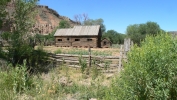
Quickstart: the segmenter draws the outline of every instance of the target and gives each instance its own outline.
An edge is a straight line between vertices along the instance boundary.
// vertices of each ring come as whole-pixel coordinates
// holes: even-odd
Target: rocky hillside
[[[58,14],[55,10],[48,8],[48,6],[44,6],[38,5],[37,7],[38,13],[36,17],[37,21],[34,27],[34,30],[36,33],[45,34],[51,33],[55,28],[56,30],[56,27],[60,24],[58,23],[62,20],[67,20],[70,24],[72,26],[76,25],[77,23],[65,16],[62,16]]]
[[[36,19],[36,22],[34,26],[33,25],[33,29],[32,33],[36,33],[43,34],[45,35],[50,33],[55,30],[61,20],[67,20],[70,24],[72,26],[77,25],[77,23],[69,18],[68,17],[59,15],[56,11],[52,9],[47,6],[39,5],[37,5],[36,8],[37,12],[38,11],[37,15],[35,19]],[[7,10],[11,15],[14,11],[14,5],[12,2],[8,4],[7,6]],[[3,25],[6,26],[1,29],[0,30],[4,31],[8,31],[11,30],[12,26],[8,24],[9,25]]]

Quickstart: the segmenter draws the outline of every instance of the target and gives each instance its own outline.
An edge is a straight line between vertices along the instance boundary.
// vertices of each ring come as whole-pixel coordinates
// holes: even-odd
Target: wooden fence
[[[89,51],[89,55],[81,55],[83,56],[79,55],[65,54],[50,54],[50,58],[54,61],[56,62],[56,66],[59,65],[63,64],[67,64],[70,67],[76,68],[80,68],[79,59],[79,57],[82,57],[83,60],[84,58],[86,62],[88,66],[88,67],[95,66],[97,66],[97,68],[102,70],[102,72],[110,73],[119,72],[121,71],[122,67],[122,61],[128,62],[127,61],[126,55],[127,53],[130,49],[130,47],[134,44],[129,40],[131,39],[125,39],[124,41],[124,45],[121,45],[120,48],[120,55],[118,56],[95,56],[91,55],[91,48],[89,48],[88,53]]]
[[[115,56],[97,56],[81,55],[83,56],[79,55],[65,54],[50,54],[50,59],[51,59],[56,62],[56,66],[58,66],[64,64],[68,65],[70,67],[76,68],[80,68],[79,58],[80,56],[83,61],[83,58],[86,62],[88,67],[95,66],[99,69],[101,69],[102,72],[111,73],[117,72],[121,70],[122,65],[120,60],[125,59],[125,57]]]

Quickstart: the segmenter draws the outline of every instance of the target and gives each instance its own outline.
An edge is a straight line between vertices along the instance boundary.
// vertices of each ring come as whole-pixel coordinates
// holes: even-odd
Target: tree
[[[1,0],[0,5],[0,29],[1,29],[4,21],[6,17],[7,13],[5,9],[8,2],[10,2],[10,0]]]
[[[124,42],[125,34],[123,34],[119,33],[114,30],[108,30],[107,32],[103,33],[102,38],[106,38],[110,40],[113,44],[122,44]]]
[[[64,20],[62,20],[61,22],[60,20],[59,27],[60,28],[70,28],[70,25],[68,21]]]
[[[162,31],[162,30],[158,24],[154,22],[148,22],[144,24],[139,24],[129,25],[126,30],[126,32],[127,36],[131,38],[134,42],[135,43],[140,44],[140,40],[141,41],[145,38],[147,34],[150,34],[155,35],[161,31]]]
[[[100,25],[101,26],[101,30],[103,34],[106,30],[106,28],[104,24],[104,20],[100,18],[98,19],[94,19],[96,20],[91,19],[85,20],[83,23],[83,25]]]
[[[36,50],[35,51],[34,46],[31,45],[31,37],[33,37],[31,34],[31,30],[35,20],[33,20],[35,17],[36,12],[35,11],[37,0],[15,0],[11,2],[13,2],[15,9],[12,16],[9,19],[7,19],[12,21],[12,26],[14,26],[11,32],[5,32],[2,34],[9,34],[11,35],[3,35],[7,38],[6,39],[10,39],[10,41],[8,41],[9,47],[4,49],[9,52],[3,52],[5,60],[6,60],[14,66],[15,66],[18,64],[22,64],[24,60],[26,60],[28,65],[34,68],[35,67],[37,67],[37,64],[42,63],[45,58],[46,53],[41,50]],[[11,12],[8,12],[9,16],[10,15],[9,13]],[[6,37],[8,36],[8,38]]]
[[[74,20],[79,24],[83,25],[83,22],[89,19],[88,16],[88,14],[84,13],[83,14],[79,14],[74,16]]]
[[[74,16],[75,21],[79,24],[82,25],[100,25],[101,26],[101,30],[103,34],[106,30],[106,28],[104,24],[104,20],[101,18],[93,20],[95,19],[89,19],[88,14],[84,13],[83,14],[79,14]]]

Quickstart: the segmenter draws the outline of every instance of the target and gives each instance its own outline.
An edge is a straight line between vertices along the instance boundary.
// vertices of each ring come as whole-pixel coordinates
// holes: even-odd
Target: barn
[[[102,36],[101,29],[100,25],[93,25],[91,26],[74,26],[73,28],[61,29],[57,29],[57,30],[54,35],[55,39],[55,46],[60,47],[87,47],[96,48],[101,47],[101,38]]]
[[[108,48],[112,46],[112,42],[109,40],[105,38],[103,39],[102,39],[101,43],[101,47],[104,48]]]

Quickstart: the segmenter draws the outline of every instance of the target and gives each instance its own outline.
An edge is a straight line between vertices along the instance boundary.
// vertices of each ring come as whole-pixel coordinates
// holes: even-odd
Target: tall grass
[[[59,49],[53,52],[56,54],[64,53],[65,54],[69,54],[82,55],[89,55],[89,54],[88,50],[78,49],[74,48],[70,50],[63,51],[60,49]],[[92,55],[99,56],[111,56],[112,54],[111,50],[110,52],[106,51],[100,51],[92,50],[91,53]]]
[[[16,95],[14,94],[22,93],[28,91],[33,87],[34,87],[33,80],[32,76],[29,75],[26,65],[26,63],[24,60],[24,65],[17,65],[16,67],[12,67],[12,65],[8,65],[7,67],[8,67],[6,71],[2,71],[4,70],[0,69],[0,91],[1,97],[0,95],[1,100],[4,99],[8,98],[12,98]],[[1,91],[2,90],[4,91]]]
[[[105,80],[101,75],[96,67],[92,67],[90,71],[91,71],[89,77],[91,77],[86,79],[82,77],[82,75],[76,80],[71,76],[79,73],[82,74],[80,70],[73,70],[73,69],[66,66],[64,66],[61,68],[55,68],[48,73],[49,74],[44,74],[45,76],[42,74],[38,74],[32,75],[29,74],[25,64],[24,62],[24,65],[19,65],[15,67],[13,67],[10,65],[5,69],[4,70],[0,69],[0,100],[32,100],[30,99],[39,100],[44,100],[42,99],[49,100],[53,100],[51,99],[58,100],[63,100],[68,99],[68,100],[72,99],[81,100],[87,100],[91,98],[97,98],[101,100],[102,100],[108,88],[107,86],[102,86],[103,79],[104,80]],[[62,84],[58,81],[62,78],[60,77],[66,77],[66,84]],[[86,80],[90,80],[89,82],[85,82]]]

